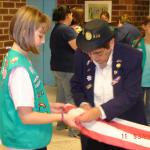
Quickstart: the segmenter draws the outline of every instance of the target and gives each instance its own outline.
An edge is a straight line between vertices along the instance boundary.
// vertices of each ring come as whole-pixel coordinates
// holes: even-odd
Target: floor
[[[57,131],[55,127],[56,123],[54,123],[54,132],[53,137],[51,142],[52,143],[48,145],[48,150],[81,150],[80,143],[80,142],[79,138],[77,138],[69,137],[68,134],[67,130],[59,131]],[[56,87],[50,87],[46,86],[46,89],[48,97],[51,102],[55,102],[56,100],[55,94],[56,92]]]
[[[52,140],[50,144],[48,146],[48,150],[81,150],[80,143],[80,142],[79,138],[70,137],[68,136],[68,132],[67,130],[59,131],[56,130],[56,123],[53,123],[54,127],[54,130]],[[49,100],[52,102],[55,102],[56,100],[56,96],[55,98],[56,92],[56,87],[51,87],[45,86]],[[5,150],[5,149],[1,144],[0,146],[0,150]]]

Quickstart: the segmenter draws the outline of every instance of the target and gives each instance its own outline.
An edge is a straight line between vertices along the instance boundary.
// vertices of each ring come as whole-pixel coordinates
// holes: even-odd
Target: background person
[[[110,23],[110,16],[108,12],[109,11],[102,11],[100,14],[100,19],[105,21],[109,23]]]
[[[73,74],[73,60],[75,51],[77,47],[76,44],[76,39],[77,35],[75,31],[70,27],[72,20],[72,14],[71,9],[68,7],[70,6],[62,5],[55,9],[54,9],[53,13],[52,20],[56,22],[56,23],[51,33],[50,39],[51,59],[50,63],[51,69],[54,73],[56,79],[57,89],[56,100],[57,102],[68,103],[73,103],[73,100],[70,88],[70,80]],[[66,127],[63,122],[59,122],[58,121],[56,130],[61,130],[66,128]],[[74,129],[69,129],[69,135],[72,136],[77,136],[78,133],[73,130]]]
[[[116,27],[111,23],[113,22],[110,22],[110,16],[108,11],[102,11],[100,14],[100,19],[105,21],[109,24],[111,31],[112,29],[113,33]]]
[[[53,103],[49,105],[48,99],[45,91],[44,86],[32,64],[28,57],[28,53],[31,52],[35,54],[39,53],[38,49],[45,41],[45,33],[49,30],[50,24],[49,17],[41,12],[37,9],[30,6],[26,6],[19,9],[12,19],[10,25],[10,34],[14,42],[11,48],[6,55],[3,61],[2,66],[0,73],[0,107],[1,105],[0,114],[0,133],[3,146],[4,145],[10,150],[45,150],[51,139],[52,135],[52,122],[57,121],[64,120],[64,122],[74,126],[73,120],[73,116],[61,113],[61,110],[64,104],[58,103]]]
[[[131,45],[132,45],[133,41],[139,37],[141,36],[141,32],[140,31],[137,27],[132,24],[131,25],[131,21],[128,15],[129,14],[125,14],[119,17],[118,28],[116,28],[116,41],[125,43]]]
[[[135,41],[133,46],[137,48],[141,51],[142,51],[143,55],[142,56],[142,66],[143,70],[142,77],[142,81],[141,85],[144,89],[145,101],[145,108],[147,121],[150,126],[150,16],[146,16],[143,21],[142,27],[144,31],[144,37],[141,38],[136,40]]]
[[[116,117],[124,119],[130,121],[142,124],[146,124],[146,121],[144,111],[144,103],[142,99],[143,94],[141,86],[141,76],[142,72],[141,65],[142,56],[140,52],[128,45],[120,43],[116,43],[114,39],[114,34],[110,28],[107,22],[97,19],[86,23],[84,29],[83,27],[84,32],[80,33],[77,38],[77,42],[78,48],[82,51],[77,51],[75,55],[75,72],[71,81],[72,91],[74,100],[76,104],[87,111],[82,115],[77,118],[77,122],[89,122],[95,120],[99,118],[109,121]],[[110,150],[121,150],[121,148],[113,146],[98,142],[85,136],[81,135],[82,150],[90,150],[94,147],[95,149]]]
[[[84,24],[84,9],[81,7],[74,7],[71,9],[72,13],[73,19],[71,23],[71,27],[75,30],[77,34],[81,32],[82,30],[82,28]]]

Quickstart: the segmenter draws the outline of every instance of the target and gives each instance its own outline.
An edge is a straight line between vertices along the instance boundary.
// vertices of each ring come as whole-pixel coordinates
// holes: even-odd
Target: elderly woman
[[[142,56],[140,52],[133,48],[125,44],[120,43],[116,43],[114,39],[114,34],[110,28],[107,22],[97,19],[91,21],[87,23],[83,29],[83,32],[80,33],[77,38],[77,44],[80,51],[77,51],[75,55],[75,72],[71,81],[73,95],[76,105],[84,109],[87,112],[77,118],[77,122],[87,122],[95,120],[99,118],[107,121],[111,121],[112,119],[118,117],[130,121],[142,124],[146,124],[146,121],[144,111],[144,103],[142,99],[143,93],[141,87],[141,76],[142,72],[141,65]],[[90,150],[94,147],[96,150],[100,149],[104,150],[121,150],[121,148],[110,145],[104,144],[91,139],[81,135],[82,150]]]

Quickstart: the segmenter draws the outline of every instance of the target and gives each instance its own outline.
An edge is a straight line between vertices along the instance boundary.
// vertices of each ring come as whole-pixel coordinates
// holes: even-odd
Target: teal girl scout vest
[[[135,41],[133,44],[134,47],[140,49],[142,52],[142,66],[143,70],[142,77],[142,81],[141,83],[142,87],[150,87],[150,75],[149,77],[150,71],[149,67],[150,63],[149,65],[150,62],[149,59],[149,55],[150,55],[147,49],[146,48],[144,38],[142,38],[140,39]],[[136,47],[134,46],[135,44],[136,46]]]
[[[11,49],[4,58],[0,74],[0,137],[2,141],[3,144],[8,147],[22,149],[35,149],[44,147],[48,145],[51,139],[52,135],[52,124],[27,125],[22,123],[20,118],[19,117],[17,110],[15,110],[14,104],[10,95],[10,93],[8,85],[9,76],[11,71],[15,68],[20,66],[25,68],[28,72],[30,76],[31,79],[34,92],[34,106],[33,111],[37,112],[46,113],[50,113],[50,108],[46,94],[43,84],[40,80],[38,75],[34,69],[31,63],[25,56],[18,52]]]

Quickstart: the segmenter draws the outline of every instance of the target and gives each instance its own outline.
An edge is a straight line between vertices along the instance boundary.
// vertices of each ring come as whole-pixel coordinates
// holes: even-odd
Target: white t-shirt
[[[17,107],[21,106],[25,106],[34,107],[34,94],[32,85],[31,80],[27,71],[24,67],[18,67],[14,69],[13,69],[10,74],[9,78],[9,82],[8,85],[10,90],[10,94],[14,103],[16,110],[17,108]],[[24,149],[8,148],[7,146],[7,150],[26,150]],[[28,150],[33,150],[31,149],[25,149]]]
[[[34,94],[32,85],[31,80],[29,74],[25,68],[23,67],[18,67],[14,69],[13,69],[10,74],[9,81],[8,85],[10,90],[10,94],[14,103],[16,109],[18,108],[16,107],[23,106],[27,106],[34,107]]]

